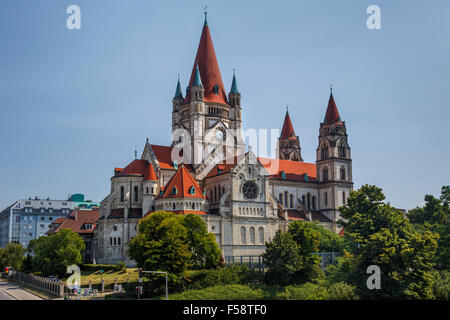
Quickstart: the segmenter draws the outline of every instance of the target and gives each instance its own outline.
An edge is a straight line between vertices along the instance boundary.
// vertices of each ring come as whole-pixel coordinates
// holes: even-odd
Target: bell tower
[[[336,233],[340,231],[337,223],[340,217],[339,208],[346,203],[348,198],[353,187],[351,150],[348,141],[345,122],[341,118],[336,105],[331,88],[330,96],[326,113],[323,123],[320,124],[319,139],[318,147],[316,151],[316,162],[317,178],[319,182],[319,207],[324,214],[333,222],[333,229]]]
[[[301,156],[301,150],[300,146],[299,137],[295,135],[295,133],[289,114],[288,110],[286,110],[285,118],[281,134],[278,140],[278,155],[279,159],[284,160],[288,160],[304,162]]]

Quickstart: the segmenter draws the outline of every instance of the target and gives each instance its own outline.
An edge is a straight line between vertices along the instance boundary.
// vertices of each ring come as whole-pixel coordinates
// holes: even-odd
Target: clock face
[[[243,193],[245,198],[248,199],[252,200],[257,198],[258,192],[258,187],[256,183],[252,181],[246,181],[243,186]]]

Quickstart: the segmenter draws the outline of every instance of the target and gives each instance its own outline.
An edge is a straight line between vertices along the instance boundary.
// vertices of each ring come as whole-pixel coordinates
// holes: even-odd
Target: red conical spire
[[[339,122],[341,122],[341,120],[335,101],[333,96],[332,91],[331,92],[326,113],[324,120],[324,124],[330,125]]]
[[[220,71],[208,25],[205,18],[205,22],[193,67],[189,83],[189,88],[191,88],[193,84],[195,76],[197,65],[199,69],[201,79],[204,89],[204,98],[205,102],[227,103],[227,99]],[[189,103],[191,99],[190,89],[185,101]]]
[[[285,139],[292,138],[290,137],[295,137],[295,133],[289,114],[287,110],[286,113],[286,114],[280,138]]]

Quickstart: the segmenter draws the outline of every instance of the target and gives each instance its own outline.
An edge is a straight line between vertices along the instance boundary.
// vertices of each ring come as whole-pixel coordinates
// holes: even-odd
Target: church
[[[172,138],[170,144],[165,146],[151,144],[148,137],[141,156],[122,168],[114,168],[109,194],[101,201],[98,225],[95,231],[96,263],[113,264],[124,261],[129,265],[135,264],[127,256],[127,243],[136,235],[139,220],[158,210],[170,211],[179,214],[197,214],[204,220],[209,232],[213,233],[224,257],[258,256],[264,252],[266,242],[273,238],[278,229],[285,230],[290,221],[300,220],[315,221],[338,234],[339,207],[345,204],[352,188],[352,163],[345,122],[341,118],[334,98],[331,92],[323,121],[320,125],[315,164],[303,162],[300,141],[287,110],[277,146],[278,158],[258,158],[250,148],[246,151],[242,130],[241,112],[252,112],[241,105],[241,98],[235,74],[228,94],[223,83],[206,15],[188,86],[183,93],[179,78],[172,102]]]

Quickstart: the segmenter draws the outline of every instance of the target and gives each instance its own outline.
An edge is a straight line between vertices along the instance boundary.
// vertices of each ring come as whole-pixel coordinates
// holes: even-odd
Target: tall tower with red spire
[[[295,135],[295,133],[289,114],[287,109],[284,122],[282,129],[281,134],[278,140],[278,153],[279,159],[283,160],[287,160],[298,161],[302,162],[303,160],[301,156],[301,148],[300,146],[299,137]]]
[[[331,89],[328,105],[323,123],[320,124],[319,141],[318,147],[316,151],[316,163],[317,177],[319,181],[319,206],[321,210],[329,219],[333,221],[333,228],[335,232],[339,232],[339,228],[336,223],[339,219],[339,207],[345,204],[353,187],[352,176],[352,167],[351,150],[349,146],[345,123],[341,118],[334,99],[333,94]]]
[[[244,148],[241,131],[241,96],[237,89],[237,82],[234,74],[231,91],[227,97],[208,24],[206,11],[205,18],[202,32],[185,97],[183,97],[178,84],[173,102],[172,125],[172,132],[182,128],[189,132],[191,144],[191,161],[195,168],[201,167],[210,153],[216,149],[210,146],[212,141],[216,144],[218,139],[232,144],[231,149],[227,149],[231,154],[224,155],[226,158],[240,154]],[[179,143],[178,136],[174,133],[172,144]],[[235,135],[228,140],[227,135]]]

